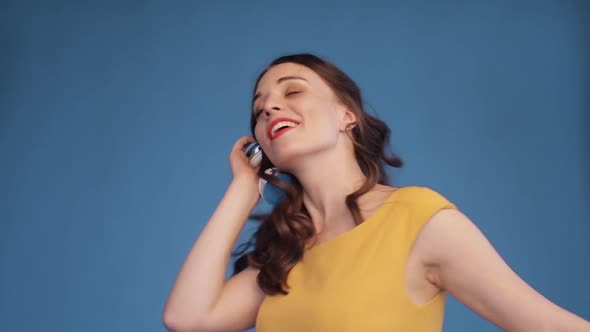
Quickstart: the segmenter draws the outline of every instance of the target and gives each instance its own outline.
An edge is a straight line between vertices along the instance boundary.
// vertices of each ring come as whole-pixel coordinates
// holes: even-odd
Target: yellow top
[[[409,186],[395,190],[380,208],[364,222],[328,241],[316,245],[305,251],[303,259],[292,268],[287,279],[289,295],[266,296],[260,307],[256,322],[256,332],[328,331],[397,331],[428,332],[441,331],[446,295],[443,291],[423,305],[416,305],[411,301],[406,287],[405,266],[412,246],[420,230],[435,212],[442,209],[457,207],[435,191],[425,187]]]

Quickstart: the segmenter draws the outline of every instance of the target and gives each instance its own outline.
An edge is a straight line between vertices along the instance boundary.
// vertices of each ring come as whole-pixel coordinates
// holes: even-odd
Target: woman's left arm
[[[471,220],[458,210],[444,209],[435,214],[421,231],[415,246],[420,248],[421,256],[427,268],[427,279],[442,289],[446,290],[469,308],[502,329],[508,331],[552,331],[577,332],[590,331],[590,323],[556,305],[541,295],[520,278],[502,259],[487,239]]]

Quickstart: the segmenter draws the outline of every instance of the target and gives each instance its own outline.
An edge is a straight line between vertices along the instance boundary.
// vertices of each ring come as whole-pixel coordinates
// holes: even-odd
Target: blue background
[[[231,181],[227,157],[234,140],[248,132],[250,98],[255,77],[274,57],[292,52],[312,52],[325,57],[346,71],[362,87],[369,112],[385,120],[392,128],[392,147],[407,162],[404,170],[392,172],[398,185],[428,185],[456,203],[483,231],[512,268],[538,291],[559,305],[590,320],[590,236],[589,25],[590,7],[586,1],[432,1],[364,1],[354,4],[323,1],[278,2],[274,1],[168,1],[84,2],[2,1],[0,18],[0,321],[5,331],[165,331],[160,318],[164,303],[183,260]],[[495,331],[499,330],[451,298],[445,320],[445,331]],[[239,243],[246,239],[255,224],[249,223]]]

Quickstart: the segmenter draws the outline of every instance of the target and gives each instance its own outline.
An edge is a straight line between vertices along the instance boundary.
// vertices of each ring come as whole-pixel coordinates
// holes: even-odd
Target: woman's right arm
[[[164,309],[163,316],[164,325],[171,331],[215,331],[242,330],[253,326],[260,304],[264,298],[264,294],[256,284],[257,269],[248,268],[228,280],[224,280],[231,253],[237,239],[249,215],[259,199],[256,169],[251,167],[242,151],[243,145],[253,139],[247,136],[239,139],[234,146],[230,155],[230,162],[233,174],[233,180],[215,211],[191,249],[177,277]]]

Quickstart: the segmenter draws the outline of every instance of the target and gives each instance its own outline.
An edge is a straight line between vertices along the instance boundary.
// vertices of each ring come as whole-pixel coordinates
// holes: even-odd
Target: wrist
[[[242,187],[243,186],[256,186],[258,182],[258,178],[257,177],[245,176],[239,176],[237,177],[233,177],[231,183],[231,185]]]
[[[244,177],[238,178],[233,178],[227,191],[236,192],[241,197],[249,200],[252,205],[254,205],[258,202],[259,198],[258,185],[258,181],[250,178]]]

